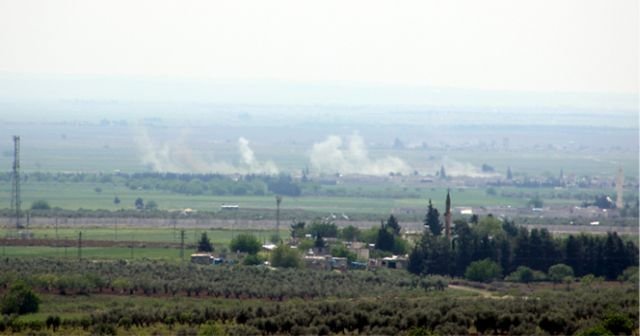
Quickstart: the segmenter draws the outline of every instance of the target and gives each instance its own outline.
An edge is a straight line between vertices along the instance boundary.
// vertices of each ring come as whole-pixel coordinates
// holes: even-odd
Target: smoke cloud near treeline
[[[273,175],[279,172],[278,167],[271,161],[261,161],[257,159],[247,139],[240,137],[237,142],[238,155],[240,159],[237,165],[222,161],[206,160],[202,157],[194,154],[187,143],[187,132],[183,130],[175,140],[165,141],[158,141],[153,139],[149,134],[146,128],[139,127],[134,129],[134,140],[140,155],[142,163],[154,171],[159,172],[193,173],[252,174],[266,174]]]
[[[345,142],[342,137],[331,135],[324,141],[313,145],[310,156],[310,162],[311,166],[316,172],[325,173],[357,174],[370,175],[387,175],[390,173],[398,173],[407,174],[412,172],[411,168],[406,162],[399,158],[392,156],[388,156],[384,158],[374,159],[370,157],[362,137],[354,133]]]
[[[313,174],[353,174],[385,176],[391,173],[411,174],[418,170],[421,175],[434,175],[443,165],[448,176],[488,177],[496,174],[483,172],[479,167],[446,157],[439,160],[425,163],[417,169],[401,158],[389,155],[384,157],[376,158],[370,155],[364,140],[359,134],[343,137],[331,134],[324,140],[313,144],[309,153],[309,164]],[[233,163],[213,158],[213,153],[205,153],[208,157],[200,153],[194,153],[188,143],[189,131],[183,130],[175,137],[168,140],[159,140],[153,138],[145,127],[135,127],[134,132],[134,141],[138,150],[142,163],[150,169],[157,172],[197,173],[246,174],[266,174],[271,175],[278,174],[280,170],[272,160],[259,160],[250,145],[250,140],[240,136],[237,141],[237,159]]]
[[[278,174],[278,169],[274,162],[269,160],[263,162],[256,159],[253,151],[249,145],[249,141],[243,137],[238,138],[238,149],[240,154],[242,158],[242,165],[239,167],[251,173],[274,174]]]

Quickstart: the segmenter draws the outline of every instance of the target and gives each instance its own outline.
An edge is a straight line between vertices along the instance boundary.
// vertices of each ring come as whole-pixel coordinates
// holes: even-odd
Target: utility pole
[[[180,257],[183,262],[184,260],[184,245],[185,233],[185,229],[181,230],[181,235],[180,252]]]
[[[276,212],[276,233],[278,240],[279,242],[280,240],[280,233],[279,229],[280,225],[280,205],[282,201],[282,196],[278,195],[276,195],[276,203],[277,207]]]
[[[80,230],[78,237],[78,259],[81,260],[82,256],[82,233]]]

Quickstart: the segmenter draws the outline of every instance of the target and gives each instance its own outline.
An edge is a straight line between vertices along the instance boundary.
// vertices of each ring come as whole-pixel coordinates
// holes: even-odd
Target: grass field
[[[259,209],[274,210],[275,204],[273,195],[257,196],[225,196],[205,195],[193,196],[156,190],[132,190],[126,186],[100,183],[83,183],[27,182],[22,185],[23,209],[28,209],[35,200],[46,200],[51,206],[70,210],[85,209],[103,209],[115,211],[121,209],[134,209],[135,198],[142,197],[146,202],[154,200],[162,210],[179,210],[187,208],[204,211],[220,211],[221,204],[237,204],[243,209]],[[409,191],[417,194],[418,198],[381,198],[338,196],[313,196],[285,197],[282,206],[283,210],[299,210],[328,213],[390,214],[394,208],[425,208],[431,198],[435,207],[443,207],[447,188],[421,185],[414,186],[372,185],[362,185],[348,184],[336,186],[324,186],[325,190],[349,189],[360,194],[374,193],[381,194],[387,191],[391,194],[395,191]],[[552,188],[495,188],[496,193],[492,195],[487,193],[488,188],[452,188],[453,206],[501,206],[524,207],[533,195],[539,195],[547,205],[580,205],[581,201],[576,199],[556,198],[556,194],[563,192],[594,195],[604,193],[613,194],[614,189],[566,189],[559,191]],[[10,184],[2,184],[0,188],[0,199],[4,199],[8,209],[11,189]],[[522,197],[503,197],[502,192],[522,194]],[[122,201],[118,206],[112,202],[116,196]],[[96,187],[101,188],[101,192],[95,192]]]
[[[2,246],[0,252],[2,257],[40,257],[44,256],[78,258],[78,250],[76,242],[80,231],[84,240],[100,240],[114,242],[136,242],[132,248],[126,247],[82,247],[82,258],[101,259],[162,259],[168,261],[180,261],[180,249],[175,247],[146,247],[144,242],[163,242],[175,244],[180,244],[180,231],[166,228],[120,228],[117,232],[112,228],[85,228],[81,230],[66,228],[34,228],[30,230],[36,239],[52,239],[50,246]],[[202,233],[206,232],[216,251],[229,250],[229,245],[233,237],[241,233],[249,233],[255,235],[260,241],[267,243],[276,230],[257,230],[253,231],[239,230],[234,231],[228,230],[185,229],[185,243],[184,260],[189,260],[189,255],[195,252],[194,246],[200,238]],[[74,245],[66,247],[54,247],[56,236],[60,239],[69,239]],[[1,228],[0,236],[7,236],[15,233],[12,229]],[[288,231],[281,229],[281,236],[285,237],[289,235]]]
[[[139,247],[129,248],[120,248],[110,247],[106,248],[88,247],[82,247],[82,258],[95,259],[140,259],[144,258],[149,259],[160,259],[168,261],[180,261],[180,250],[173,248],[143,248]],[[78,250],[76,246],[66,248],[62,247],[28,246],[3,246],[0,251],[3,257],[38,257],[47,256],[63,258],[78,258]],[[189,255],[195,251],[185,250],[185,254],[184,258],[185,262],[189,262]]]
[[[35,239],[67,239],[76,240],[80,231],[84,240],[130,241],[143,242],[153,242],[180,243],[180,229],[166,228],[145,228],[117,227],[105,228],[88,227],[80,229],[68,228],[34,227],[29,229]],[[255,235],[261,241],[269,241],[270,237],[275,233],[275,230],[256,230],[252,231],[242,230],[235,230],[203,229],[200,228],[196,229],[185,229],[185,244],[194,244],[199,240],[202,233],[205,232],[213,244],[222,245],[227,246],[233,237],[241,233],[249,233]],[[15,233],[15,229],[0,228],[0,237],[10,236]],[[289,232],[284,227],[280,233],[281,235],[288,236]]]

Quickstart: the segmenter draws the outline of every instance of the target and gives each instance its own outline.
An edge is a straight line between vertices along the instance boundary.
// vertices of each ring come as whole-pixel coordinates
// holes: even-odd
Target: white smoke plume
[[[145,128],[139,127],[134,130],[134,141],[140,153],[140,157],[143,164],[149,166],[153,171],[165,172],[169,171],[174,172],[183,172],[180,162],[176,156],[178,156],[174,146],[167,142],[158,144],[153,141]]]
[[[245,169],[247,173],[268,174],[272,175],[278,173],[278,169],[276,165],[271,161],[260,162],[256,159],[253,151],[249,145],[249,141],[243,137],[238,138],[238,149],[243,161],[243,165],[242,169]]]
[[[408,174],[412,172],[411,167],[401,159],[392,156],[388,156],[384,158],[376,159],[370,158],[362,137],[356,134],[348,138],[344,146],[345,141],[341,137],[334,135],[329,135],[325,141],[313,145],[310,156],[310,164],[317,172],[324,173],[360,174],[367,175],[387,175],[390,173],[399,173]]]
[[[184,131],[175,139],[159,143],[151,138],[145,127],[138,127],[134,129],[134,141],[140,154],[140,158],[143,164],[150,167],[153,171],[160,172],[191,173],[213,173],[232,174],[236,173],[243,174],[253,173],[258,174],[278,174],[278,167],[271,161],[261,162],[256,159],[253,151],[249,145],[249,141],[242,137],[238,139],[238,150],[241,162],[238,166],[222,161],[209,162],[201,157],[193,153],[186,141],[188,134]]]

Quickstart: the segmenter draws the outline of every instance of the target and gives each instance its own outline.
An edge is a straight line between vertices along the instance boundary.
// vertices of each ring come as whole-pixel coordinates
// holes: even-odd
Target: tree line
[[[434,274],[456,276],[464,276],[466,270],[472,262],[488,259],[501,267],[501,276],[505,276],[515,271],[520,265],[534,270],[545,272],[553,265],[564,264],[572,268],[576,276],[591,274],[612,280],[621,275],[625,269],[638,264],[638,247],[631,241],[624,242],[615,232],[609,232],[605,236],[582,234],[569,236],[561,238],[553,237],[547,229],[537,229],[527,230],[506,219],[500,220],[490,215],[481,219],[473,216],[470,221],[458,220],[454,221],[453,235],[450,240],[442,235],[442,224],[437,210],[430,205],[424,220],[425,228],[424,233],[411,251],[409,258],[409,271],[415,274]]]

